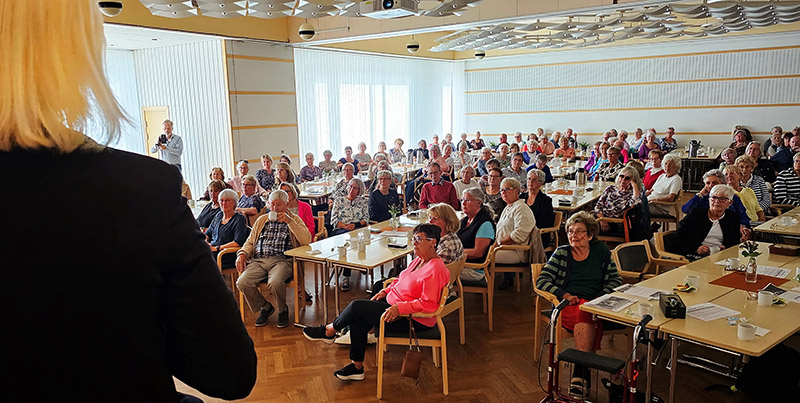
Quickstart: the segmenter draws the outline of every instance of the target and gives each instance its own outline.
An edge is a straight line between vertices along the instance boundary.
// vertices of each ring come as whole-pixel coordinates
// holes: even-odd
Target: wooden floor
[[[419,384],[399,375],[405,348],[396,346],[389,348],[386,357],[384,402],[538,402],[544,395],[537,378],[543,386],[546,381],[546,366],[533,361],[533,340],[534,318],[530,279],[525,278],[521,294],[512,290],[496,292],[495,317],[494,332],[488,332],[486,317],[482,314],[480,297],[469,294],[466,299],[467,343],[463,346],[458,343],[457,313],[446,317],[450,395],[442,396],[441,370],[432,365],[430,349],[422,349],[428,359],[423,363]],[[377,373],[375,346],[368,347],[365,365],[367,378],[360,382],[342,382],[331,374],[348,363],[348,347],[307,341],[298,327],[276,328],[274,315],[266,326],[257,328],[252,325],[257,315],[248,314],[246,321],[248,330],[255,343],[258,360],[258,380],[250,396],[243,401],[284,402],[322,402],[329,401],[354,402],[375,401]],[[680,364],[678,374],[677,402],[753,402],[740,393],[723,390],[704,392],[703,387],[714,384],[731,384],[732,380]],[[663,398],[667,399],[668,375],[665,366],[669,352],[666,348],[654,375],[654,392]],[[614,340],[604,339],[601,353],[623,359],[628,353],[625,340],[619,336]],[[352,298],[366,298],[366,282],[354,271],[354,288],[343,295],[342,307]],[[319,325],[322,321],[321,308],[316,302],[304,309],[302,321]],[[682,346],[681,351],[717,358],[719,362],[728,362],[726,355],[698,347]],[[179,390],[202,398],[207,402],[220,401],[202,395],[176,380]],[[590,398],[595,402],[609,401],[603,387]],[[800,345],[800,336],[796,334],[787,342],[796,348]],[[313,290],[313,276],[309,276],[308,289]],[[571,340],[566,340],[566,346],[572,346]],[[595,377],[592,386],[600,384]]]

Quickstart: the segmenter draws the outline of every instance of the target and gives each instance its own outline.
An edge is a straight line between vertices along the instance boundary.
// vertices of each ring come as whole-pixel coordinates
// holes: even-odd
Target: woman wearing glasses
[[[569,244],[557,248],[543,268],[542,272],[536,280],[536,288],[552,293],[561,300],[567,300],[571,302],[561,313],[562,326],[574,332],[576,348],[581,351],[594,352],[599,349],[603,331],[602,324],[591,315],[579,309],[579,305],[605,294],[612,293],[614,288],[622,284],[622,280],[612,259],[606,244],[595,239],[599,229],[598,222],[588,212],[580,211],[569,218],[565,225]],[[576,364],[573,371],[569,392],[572,397],[585,398],[590,390],[589,379],[589,370]]]
[[[366,190],[364,184],[359,178],[354,178],[349,181],[346,196],[335,199],[331,214],[331,224],[334,228],[330,236],[342,234],[368,225],[369,219],[368,200],[362,196]],[[344,277],[341,286],[341,291],[348,291],[350,288],[350,277],[351,273],[350,269],[343,269],[342,273]]]
[[[248,223],[253,223],[265,205],[261,198],[256,191],[258,183],[255,177],[251,175],[245,175],[242,179],[242,184],[243,192],[237,204],[236,211],[243,214],[248,219]]]
[[[333,344],[337,333],[349,325],[351,342],[349,356],[351,363],[333,373],[339,380],[360,381],[366,378],[363,364],[367,343],[367,334],[371,329],[379,327],[382,315],[386,323],[385,330],[395,332],[409,332],[409,322],[417,332],[430,329],[435,326],[435,318],[410,318],[398,316],[416,313],[430,313],[438,309],[443,289],[450,283],[449,272],[441,258],[437,255],[436,248],[440,239],[440,228],[432,224],[419,224],[413,231],[414,259],[407,268],[400,273],[399,277],[386,288],[382,288],[382,283],[377,283],[370,300],[361,299],[352,301],[332,323],[315,327],[308,327],[303,330],[304,337],[312,341],[322,341],[328,344]]]
[[[595,214],[597,218],[607,217],[612,218],[622,218],[626,210],[642,202],[641,194],[642,188],[641,180],[637,170],[631,167],[623,167],[616,177],[615,185],[610,186],[604,190],[595,206]],[[607,222],[601,221],[600,226],[601,232],[607,232],[613,229]]]
[[[506,205],[506,203],[503,199],[500,191],[501,187],[501,182],[504,176],[502,171],[499,167],[494,167],[489,170],[488,179],[488,185],[482,189],[484,193],[484,201],[486,205],[490,207],[493,215],[493,220],[496,222]]]
[[[484,204],[484,194],[480,189],[472,187],[463,191],[461,200],[461,209],[465,216],[461,221],[457,234],[463,246],[463,251],[466,255],[468,263],[481,263],[485,261],[490,246],[495,238],[495,225],[490,211]],[[480,281],[484,279],[484,272],[465,267],[460,276],[462,281]]]
[[[679,225],[675,235],[682,241],[677,243],[675,252],[687,256],[691,261],[736,245],[740,242],[741,236],[739,226],[740,219],[734,212],[725,210],[731,205],[734,191],[730,186],[719,184],[710,189],[709,208],[696,207],[689,211]]]

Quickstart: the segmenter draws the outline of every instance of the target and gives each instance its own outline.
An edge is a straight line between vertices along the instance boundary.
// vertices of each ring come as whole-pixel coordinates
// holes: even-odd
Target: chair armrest
[[[385,288],[387,287],[398,278],[395,277],[391,277],[393,278],[389,278],[385,280],[384,279],[383,286]]]
[[[535,287],[534,288],[534,289],[537,295],[544,298],[549,302],[557,306],[560,302],[557,297],[553,294],[549,292],[541,290]]]
[[[660,205],[672,205],[676,204],[676,201],[669,202],[665,201],[648,201],[648,204],[653,205],[653,204]]]
[[[606,217],[602,217],[596,220],[599,221],[597,222],[603,221],[611,223],[625,223],[625,222],[624,218],[614,218]]]
[[[218,253],[217,258],[217,264],[221,271],[222,269],[222,256],[227,254],[239,252],[240,248],[225,248]]]
[[[494,251],[505,250],[528,250],[530,249],[530,245],[523,245],[515,244],[513,245],[501,245],[496,247]]]
[[[540,234],[544,234],[558,231],[559,229],[559,227],[550,227],[548,228],[540,229]]]
[[[651,263],[661,266],[679,267],[689,263],[689,261],[685,258],[681,257],[680,261],[676,259],[675,260],[671,259],[653,258],[651,261]]]
[[[673,260],[678,262],[682,264],[687,264],[690,262],[685,257],[680,255],[669,252],[662,251],[658,251],[661,260]],[[665,265],[667,264],[666,262]]]

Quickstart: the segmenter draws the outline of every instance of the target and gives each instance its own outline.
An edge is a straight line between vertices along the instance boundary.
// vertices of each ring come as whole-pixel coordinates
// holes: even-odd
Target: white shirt
[[[479,188],[479,183],[474,177],[471,178],[469,183],[465,184],[462,180],[457,180],[453,182],[453,184],[456,190],[457,195],[459,199],[463,197],[464,190],[471,188]]]
[[[711,220],[712,224],[711,228],[705,239],[703,240],[702,244],[710,247],[710,253],[714,253],[718,252],[723,244],[723,234],[719,222],[724,216],[724,214],[717,220]]]
[[[673,193],[678,194],[682,188],[682,179],[680,175],[676,174],[670,177],[667,177],[666,173],[658,177],[653,185],[651,194],[647,197],[649,201],[666,197]]]
[[[508,236],[517,244],[528,244],[530,234],[536,224],[536,220],[529,206],[521,199],[518,200],[504,208],[498,220],[496,227],[496,239],[501,239]],[[527,251],[517,250],[521,262],[527,261]]]

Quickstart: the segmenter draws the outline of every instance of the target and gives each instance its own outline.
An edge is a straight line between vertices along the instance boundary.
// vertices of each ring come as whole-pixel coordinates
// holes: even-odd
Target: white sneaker
[[[336,337],[335,344],[346,345],[351,345],[350,333],[348,332],[337,338]],[[374,333],[368,333],[367,338],[367,344],[377,344],[378,340]]]

